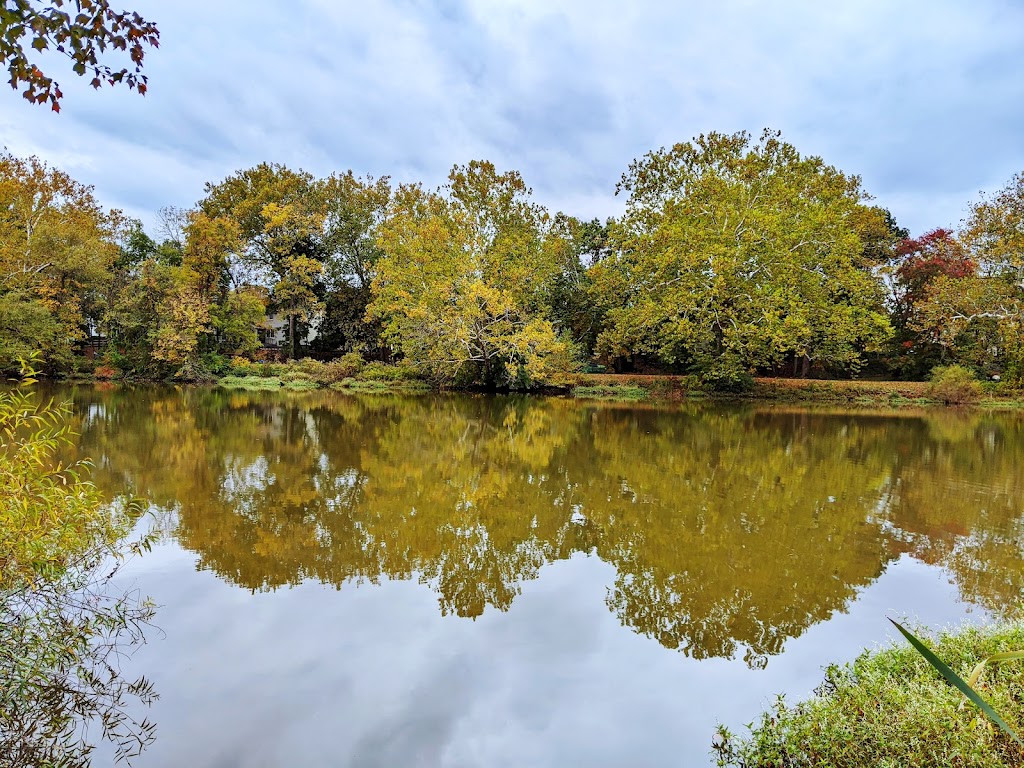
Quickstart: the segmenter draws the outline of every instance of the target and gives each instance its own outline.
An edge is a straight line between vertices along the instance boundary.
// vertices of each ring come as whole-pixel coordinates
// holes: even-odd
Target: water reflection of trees
[[[504,610],[544,564],[580,552],[595,553],[618,570],[606,602],[624,624],[698,658],[745,653],[751,664],[779,651],[785,641],[844,607],[858,589],[873,582],[901,552],[950,568],[964,597],[1000,612],[1017,604],[1024,588],[1021,507],[1024,479],[1024,420],[1016,415],[934,413],[898,416],[739,409],[586,407],[571,401],[506,398],[358,399],[323,393],[297,395],[191,390],[94,393],[80,392],[83,452],[97,458],[100,480],[114,492],[137,492],[176,518],[175,535],[182,546],[199,554],[200,566],[251,590],[267,590],[311,579],[334,585],[388,578],[416,578],[436,589],[443,612],[477,617],[489,606]]]

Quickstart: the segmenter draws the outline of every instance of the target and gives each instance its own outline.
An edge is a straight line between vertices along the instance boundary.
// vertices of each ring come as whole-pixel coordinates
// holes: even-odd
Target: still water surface
[[[96,481],[110,497],[137,494],[149,503],[163,542],[128,569],[128,578],[160,605],[155,632],[126,668],[152,678],[161,698],[147,714],[158,724],[158,741],[134,764],[142,768],[181,766],[706,766],[715,725],[743,726],[780,693],[805,697],[821,680],[821,667],[888,640],[887,616],[911,616],[933,626],[1002,615],[1019,603],[1024,585],[1024,415],[939,410],[919,413],[838,412],[690,404],[659,407],[595,405],[557,399],[468,396],[406,398],[161,389],[95,389],[61,389],[76,404],[80,453],[94,458]]]

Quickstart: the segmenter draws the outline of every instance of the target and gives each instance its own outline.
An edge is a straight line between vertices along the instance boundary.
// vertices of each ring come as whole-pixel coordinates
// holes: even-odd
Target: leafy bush
[[[293,362],[292,366],[296,369],[306,374],[308,379],[317,379],[322,375],[326,364],[314,358],[304,358],[300,360]]]
[[[95,367],[93,374],[97,380],[111,380],[121,376],[121,371],[105,363]]]
[[[216,375],[206,367],[202,361],[194,360],[188,360],[171,377],[172,380],[190,383],[211,383],[216,381]]]
[[[366,364],[359,352],[349,352],[340,358],[332,361],[325,365],[320,377],[321,384],[328,385],[339,383],[346,379],[358,375]]]
[[[216,376],[228,374],[232,371],[232,365],[230,360],[224,356],[215,352],[211,352],[204,355],[202,360],[202,364],[205,369]]]
[[[73,373],[80,375],[93,375],[97,364],[95,359],[84,356],[76,356],[74,359],[72,369]]]
[[[755,381],[753,375],[747,370],[727,362],[722,362],[701,373],[700,378],[704,387],[713,391],[727,393],[740,394],[750,392],[754,387]]]
[[[741,768],[810,767],[851,768],[863,766],[958,766],[972,768],[1024,765],[1024,749],[971,707],[962,707],[963,695],[945,681],[913,647],[905,644],[863,654],[848,666],[830,666],[815,698],[790,706],[780,697],[771,711],[764,713],[745,740],[720,727],[714,747],[719,766]],[[1018,649],[1024,645],[1024,624],[1017,623],[995,628],[968,628],[938,636],[932,645],[937,655],[966,676],[978,660],[1000,653]],[[1007,663],[991,668],[986,674],[985,698],[1019,733],[1024,713],[1024,673],[1020,664]]]
[[[229,365],[231,374],[244,376],[252,373],[259,368],[259,364],[252,361],[247,358],[239,356],[235,356],[230,359]]]
[[[959,405],[977,402],[982,394],[982,387],[971,370],[959,365],[935,367],[930,378],[930,384],[927,391],[930,398],[949,405]]]
[[[262,348],[253,352],[254,360],[261,363],[279,362],[284,359],[284,352],[278,349]]]
[[[418,379],[419,376],[416,370],[410,366],[396,365],[389,365],[378,362],[372,362],[364,365],[359,375],[361,379],[375,381],[409,381]]]

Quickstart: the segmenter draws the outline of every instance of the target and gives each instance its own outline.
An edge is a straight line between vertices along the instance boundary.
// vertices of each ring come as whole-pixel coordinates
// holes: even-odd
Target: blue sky
[[[575,0],[362,0],[205,0],[120,0],[160,25],[162,48],[146,55],[151,91],[144,99],[123,89],[93,90],[55,61],[55,71],[66,95],[60,116],[0,90],[0,142],[17,155],[36,154],[94,186],[101,201],[152,223],[161,205],[189,206],[201,197],[204,183],[268,159],[322,174],[343,170],[438,185],[453,164],[478,158],[521,171],[541,203],[583,217],[615,215],[624,205],[613,188],[630,161],[648,151],[707,131],[778,129],[801,150],[863,177],[865,188],[915,233],[937,226],[955,226],[980,191],[999,188],[1024,166],[1024,2],[1006,1],[694,2]]]

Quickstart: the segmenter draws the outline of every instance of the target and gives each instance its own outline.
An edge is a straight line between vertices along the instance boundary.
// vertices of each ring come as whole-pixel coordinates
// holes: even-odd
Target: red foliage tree
[[[897,245],[896,252],[897,259],[901,262],[895,274],[895,301],[894,314],[898,325],[905,327],[913,315],[915,305],[926,298],[931,283],[941,275],[956,278],[964,278],[976,274],[977,266],[951,231],[939,227],[916,238],[906,238]]]

